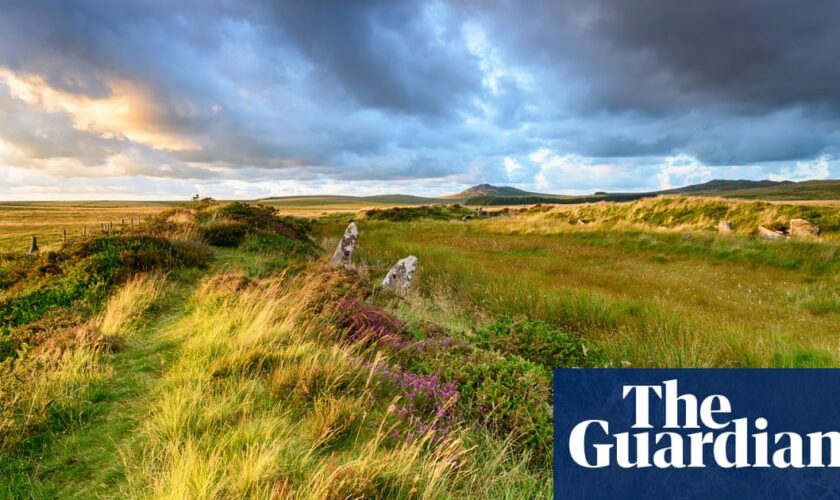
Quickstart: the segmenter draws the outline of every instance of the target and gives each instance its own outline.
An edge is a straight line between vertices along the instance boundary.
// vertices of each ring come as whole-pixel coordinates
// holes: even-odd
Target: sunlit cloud
[[[150,92],[137,83],[118,79],[110,79],[107,83],[111,95],[99,98],[77,94],[54,88],[48,84],[42,76],[35,74],[16,73],[6,68],[0,68],[0,82],[8,87],[11,97],[49,112],[66,114],[76,130],[93,133],[103,138],[133,141],[157,149],[175,151],[192,150],[200,148],[195,143],[165,130],[159,118],[170,114],[170,110],[156,102]],[[189,116],[199,116],[200,112],[187,106],[180,113]],[[215,108],[210,110],[211,115],[219,110]]]

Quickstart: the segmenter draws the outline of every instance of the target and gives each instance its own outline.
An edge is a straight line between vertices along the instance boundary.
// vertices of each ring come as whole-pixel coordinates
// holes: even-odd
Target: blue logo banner
[[[691,499],[840,498],[840,370],[825,369],[555,369],[554,374],[554,479],[555,499]]]

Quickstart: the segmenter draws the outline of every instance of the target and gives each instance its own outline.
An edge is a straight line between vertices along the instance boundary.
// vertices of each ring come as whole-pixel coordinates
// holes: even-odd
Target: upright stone
[[[398,261],[390,270],[382,282],[383,287],[400,294],[405,294],[411,287],[415,276],[418,260],[415,256],[412,255]]]
[[[337,247],[335,252],[330,261],[332,266],[343,266],[345,267],[350,264],[353,252],[358,239],[358,229],[355,222],[350,222],[342,238]]]
[[[718,225],[718,230],[719,234],[723,235],[727,235],[732,233],[733,231],[731,224],[727,221],[720,221]]]
[[[791,219],[789,223],[789,233],[791,237],[798,238],[818,238],[820,231],[819,227],[804,219]]]
[[[766,228],[760,225],[758,229],[759,238],[767,240],[784,240],[786,237],[784,233]]]
[[[39,248],[37,242],[37,237],[33,235],[31,238],[31,243],[30,248],[28,252],[30,254],[35,254],[39,252]]]

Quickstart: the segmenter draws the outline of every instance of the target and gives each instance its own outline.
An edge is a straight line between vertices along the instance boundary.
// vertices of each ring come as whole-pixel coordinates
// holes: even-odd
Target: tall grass
[[[746,235],[755,235],[759,225],[770,227],[786,227],[792,218],[804,218],[818,225],[826,236],[836,239],[840,234],[840,207],[831,205],[821,205],[732,200],[728,199],[678,196],[661,196],[654,198],[647,198],[627,203],[602,202],[573,205],[555,205],[536,207],[528,211],[525,217],[517,219],[521,226],[537,232],[549,231],[555,232],[564,225],[576,225],[578,221],[611,229],[642,229],[647,230],[661,228],[684,230],[716,231],[717,222],[728,221],[736,233]],[[498,220],[499,226],[508,225],[508,221]]]
[[[145,497],[330,498],[437,498],[463,495],[465,484],[481,485],[483,491],[500,486],[508,476],[475,478],[477,457],[462,441],[462,430],[431,446],[428,437],[410,442],[394,438],[391,411],[393,395],[375,374],[372,365],[359,362],[377,355],[356,345],[342,342],[323,300],[344,287],[342,273],[319,271],[236,290],[240,277],[225,275],[208,280],[189,302],[189,313],[166,334],[183,341],[182,353],[169,369],[142,433],[147,444],[140,457],[126,456],[130,485],[126,494]],[[546,483],[531,480],[527,496],[547,496]],[[480,470],[487,474],[500,472],[486,463]]]
[[[0,366],[0,400],[3,404],[0,413],[0,451],[11,451],[45,433],[55,433],[82,422],[93,413],[102,386],[115,375],[108,361],[107,352],[116,347],[118,339],[124,339],[133,332],[136,325],[158,298],[161,291],[165,289],[165,278],[161,275],[138,275],[131,280],[110,299],[101,315],[84,322],[55,330],[39,344],[25,347],[16,358],[7,358]]]
[[[727,237],[695,232],[606,228],[599,225],[579,226],[544,216],[525,215],[465,223],[425,221],[401,224],[360,221],[360,245],[356,254],[360,268],[380,277],[398,259],[413,253],[420,259],[416,292],[391,306],[401,314],[448,324],[469,338],[470,332],[500,315],[519,315],[542,320],[600,344],[615,365],[675,367],[682,366],[775,366],[790,359],[835,366],[838,354],[832,332],[840,328],[835,301],[838,245],[834,242],[764,242],[742,235]],[[319,230],[330,238],[341,229],[326,225]],[[788,355],[796,350],[813,354],[813,360]]]

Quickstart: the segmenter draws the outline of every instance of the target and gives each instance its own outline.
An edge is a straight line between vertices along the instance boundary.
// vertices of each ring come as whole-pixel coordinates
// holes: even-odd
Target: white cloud
[[[659,172],[656,176],[662,189],[666,189],[688,185],[706,182],[713,178],[713,169],[698,161],[696,157],[682,153],[680,154],[666,157],[663,162]]]
[[[561,192],[574,192],[589,191],[592,186],[613,185],[621,173],[618,165],[574,154],[568,154],[560,155],[546,148],[542,148],[530,153],[529,158],[540,167],[534,178],[534,185],[539,190]]]
[[[830,177],[829,166],[829,157],[825,155],[811,161],[798,161],[794,167],[787,167],[782,169],[777,173],[769,175],[770,180],[779,181],[787,180],[794,181],[798,181],[818,179],[826,179]]]
[[[504,164],[505,170],[509,179],[513,178],[517,172],[523,170],[524,167],[515,159],[508,156],[504,157]]]

